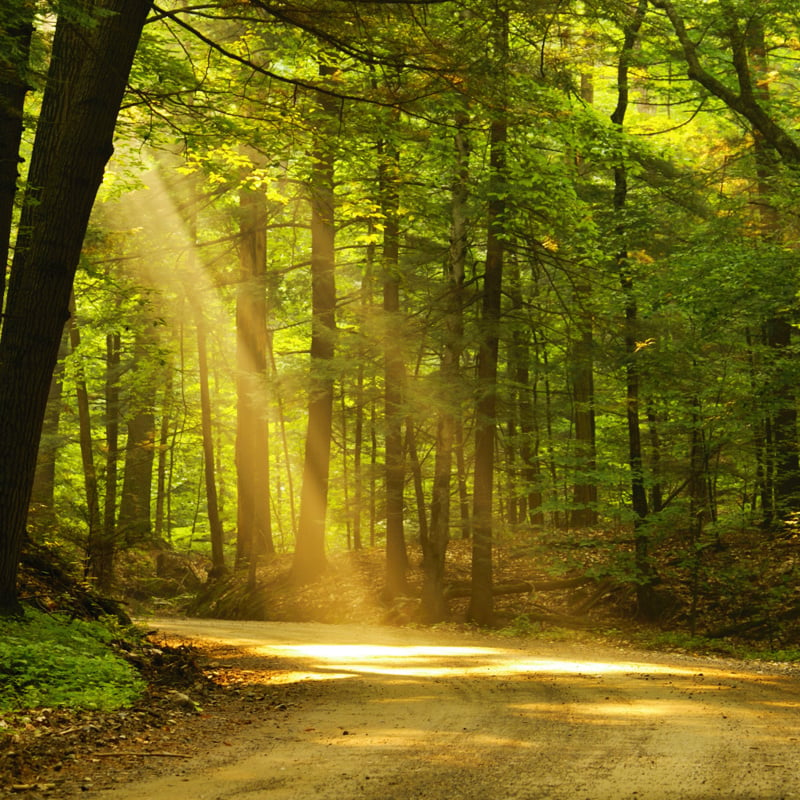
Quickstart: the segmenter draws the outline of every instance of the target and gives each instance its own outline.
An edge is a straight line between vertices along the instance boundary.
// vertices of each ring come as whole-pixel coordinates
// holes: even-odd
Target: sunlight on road
[[[541,658],[521,658],[518,651],[484,647],[419,646],[397,646],[358,644],[278,644],[257,648],[258,653],[312,661],[312,670],[284,674],[279,682],[315,679],[334,679],[363,674],[416,678],[425,678],[490,675],[496,677],[530,674],[572,675],[586,677],[614,674],[638,675],[645,677],[655,675],[696,676],[695,670],[663,666],[651,663],[630,662],[576,661]],[[727,672],[708,671],[707,675],[730,676]]]

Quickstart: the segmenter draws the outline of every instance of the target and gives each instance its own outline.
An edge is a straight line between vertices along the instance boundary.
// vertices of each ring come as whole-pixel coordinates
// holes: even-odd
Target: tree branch
[[[765,142],[777,152],[785,162],[794,166],[800,166],[800,146],[781,125],[774,120],[754,98],[751,88],[751,78],[742,42],[738,48],[732,38],[734,68],[736,68],[741,94],[736,93],[704,68],[698,55],[696,45],[691,39],[682,18],[678,14],[671,0],[652,0],[654,6],[662,10],[668,18],[680,43],[687,65],[687,75],[725,103],[728,107],[742,116],[763,136]]]

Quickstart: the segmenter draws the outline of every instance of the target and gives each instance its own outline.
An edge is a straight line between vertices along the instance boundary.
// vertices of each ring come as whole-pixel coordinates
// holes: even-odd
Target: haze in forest
[[[0,26],[0,239],[6,264],[0,352],[0,436],[6,455],[0,476],[0,614],[19,612],[18,565],[25,552],[43,552],[105,594],[225,615],[274,616],[283,599],[335,574],[343,591],[356,581],[360,554],[379,555],[381,576],[364,579],[392,621],[507,623],[504,603],[514,597],[516,622],[590,625],[593,614],[658,623],[692,634],[745,635],[789,645],[797,635],[796,525],[800,502],[797,350],[797,13],[792,4],[652,2],[548,5],[476,0],[428,3],[210,3],[200,8],[114,0],[59,5],[12,0]],[[350,558],[343,574],[329,567]]]

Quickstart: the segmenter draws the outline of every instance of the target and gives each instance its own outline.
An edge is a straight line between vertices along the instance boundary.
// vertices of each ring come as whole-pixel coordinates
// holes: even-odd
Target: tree
[[[0,341],[0,438],[6,447],[0,477],[0,616],[19,613],[15,579],[35,470],[37,449],[50,385],[65,321],[69,318],[69,296],[91,210],[112,146],[114,129],[134,55],[151,4],[149,0],[99,0],[91,5],[98,17],[81,42],[73,38],[62,52],[57,43],[68,37],[66,17],[58,17],[52,60],[31,162],[29,182],[9,280],[5,314]],[[77,68],[67,77],[61,71],[64,58]],[[63,113],[49,121],[44,111],[59,106]]]
[[[442,301],[444,321],[443,344],[440,372],[441,394],[436,433],[436,449],[428,534],[421,538],[424,578],[421,600],[423,613],[427,620],[434,622],[444,620],[448,614],[444,594],[445,558],[450,537],[451,511],[451,488],[458,419],[458,404],[450,397],[461,382],[460,363],[463,346],[463,321],[464,287],[468,246],[467,235],[467,210],[470,142],[467,131],[469,121],[467,113],[462,110],[457,116],[455,133],[453,137],[454,164],[451,194],[451,236],[445,268],[445,287]]]
[[[487,233],[486,256],[482,295],[481,339],[477,365],[478,395],[476,407],[475,460],[473,502],[472,591],[469,609],[469,618],[480,624],[490,624],[493,617],[492,578],[492,534],[494,459],[494,448],[497,423],[497,385],[503,266],[507,228],[506,150],[508,137],[507,112],[502,99],[491,114],[489,142],[490,154],[490,175],[487,204]],[[508,11],[497,6],[494,33],[496,67],[503,73],[508,53]]]
[[[267,201],[265,192],[245,185],[240,190],[240,284],[237,291],[237,418],[236,459],[238,495],[237,514],[237,564],[252,564],[259,554],[274,552],[271,527],[270,502],[269,444],[267,380],[267,306],[266,297],[267,241]]]
[[[318,97],[320,108],[320,128],[316,134],[310,187],[312,252],[311,257],[312,330],[311,339],[311,376],[308,405],[308,420],[297,538],[292,570],[294,580],[301,583],[310,582],[325,569],[325,526],[327,510],[334,386],[331,364],[335,350],[336,310],[334,198],[334,147],[332,123],[335,118],[335,100],[329,95],[321,92]],[[323,78],[335,75],[335,67],[322,63],[318,71]]]
[[[408,562],[404,531],[405,453],[402,432],[405,385],[404,340],[404,325],[400,313],[399,221],[398,217],[400,201],[397,178],[400,170],[399,154],[393,144],[379,143],[381,207],[384,218],[383,247],[383,296],[384,328],[383,333],[385,432],[386,560],[386,592],[390,598],[405,593]]]
[[[33,29],[34,4],[29,0],[13,0],[5,7],[0,28],[0,119],[0,309],[3,304],[5,290],[6,268],[8,260],[14,202],[17,190],[18,171],[21,158],[20,154],[25,96],[30,88],[26,74]]]

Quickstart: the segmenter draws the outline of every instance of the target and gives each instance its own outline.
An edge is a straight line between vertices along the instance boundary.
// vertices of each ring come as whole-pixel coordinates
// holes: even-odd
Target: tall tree
[[[445,558],[450,535],[451,503],[451,488],[459,409],[451,395],[457,392],[462,379],[460,373],[461,352],[463,348],[463,300],[468,247],[467,212],[470,142],[467,131],[469,120],[466,111],[457,114],[455,132],[453,140],[454,164],[451,192],[451,226],[450,243],[445,268],[445,287],[442,302],[444,337],[440,368],[440,381],[445,397],[441,398],[436,431],[436,449],[430,513],[430,524],[427,535],[421,538],[424,578],[422,590],[422,612],[428,621],[441,621],[447,617],[447,606],[444,594]]]
[[[5,453],[0,476],[0,615],[17,614],[16,575],[35,469],[36,455],[49,389],[65,321],[69,318],[69,296],[91,210],[112,146],[113,133],[136,49],[151,4],[150,0],[98,0],[92,5],[98,16],[81,41],[69,41],[66,54],[55,45],[41,110],[59,108],[57,132],[37,128],[30,170],[37,180],[29,178],[23,219],[12,263],[0,345],[0,441],[4,442]],[[68,19],[59,16],[56,26],[56,41],[62,36]],[[63,73],[61,59],[75,63],[76,69]]]
[[[649,538],[645,525],[649,511],[644,472],[640,418],[640,371],[637,361],[638,308],[635,295],[631,261],[627,241],[629,234],[625,222],[625,211],[628,200],[628,168],[622,161],[614,169],[614,185],[613,206],[617,221],[615,229],[620,243],[615,258],[624,300],[624,336],[626,400],[626,415],[628,439],[628,461],[631,477],[632,508],[634,516],[635,559],[637,570],[637,597],[640,615],[649,619],[658,615],[653,588],[654,578],[652,569]],[[624,38],[617,65],[617,104],[611,116],[612,123],[622,130],[629,103],[629,71],[632,54],[636,45],[647,8],[647,0],[639,0],[635,14],[625,27]]]
[[[383,142],[379,144],[381,200],[381,208],[384,218],[383,247],[383,301],[384,323],[383,337],[384,363],[385,444],[386,542],[386,592],[390,598],[404,593],[408,566],[404,530],[404,514],[405,454],[402,431],[404,415],[403,406],[405,386],[404,339],[404,324],[400,313],[399,216],[400,195],[398,190],[399,154],[394,145]]]
[[[153,471],[156,448],[156,429],[154,399],[156,391],[155,377],[149,365],[152,345],[152,325],[137,332],[134,345],[133,370],[134,377],[127,423],[124,470],[117,521],[117,529],[120,538],[128,547],[150,541],[152,528],[151,501]]]
[[[491,624],[493,617],[492,575],[492,553],[494,456],[496,428],[498,359],[499,349],[503,266],[507,228],[507,158],[508,122],[505,98],[502,93],[491,112],[489,137],[490,169],[488,199],[486,259],[482,292],[481,337],[477,363],[478,397],[476,409],[475,458],[473,501],[472,584],[469,612],[470,619],[480,624]],[[502,76],[507,67],[508,43],[508,10],[497,2],[495,9],[493,39],[495,67]]]
[[[271,528],[269,470],[269,444],[267,382],[267,301],[266,297],[267,241],[267,201],[265,192],[245,185],[240,190],[240,281],[237,291],[237,421],[236,454],[238,497],[237,524],[237,564],[251,563],[261,553],[274,551]]]
[[[89,395],[83,367],[80,363],[76,369],[76,394],[79,422],[79,437],[87,506],[87,517],[88,531],[86,547],[87,563],[87,572],[90,577],[97,579],[102,589],[109,589],[109,583],[100,566],[100,543],[103,536],[100,508],[98,475],[94,455],[94,446],[90,413]],[[84,357],[80,350],[81,340],[80,331],[75,315],[74,297],[71,303],[71,316],[69,322],[69,333],[72,355],[79,359]]]
[[[325,569],[325,529],[328,500],[334,385],[331,363],[335,354],[336,308],[335,263],[334,140],[336,101],[330,94],[319,92],[317,100],[319,105],[318,124],[315,136],[310,192],[311,214],[311,294],[312,298],[311,373],[308,406],[308,419],[298,528],[292,570],[294,580],[301,583],[310,582]],[[320,64],[319,73],[323,80],[337,74],[333,66]]]

